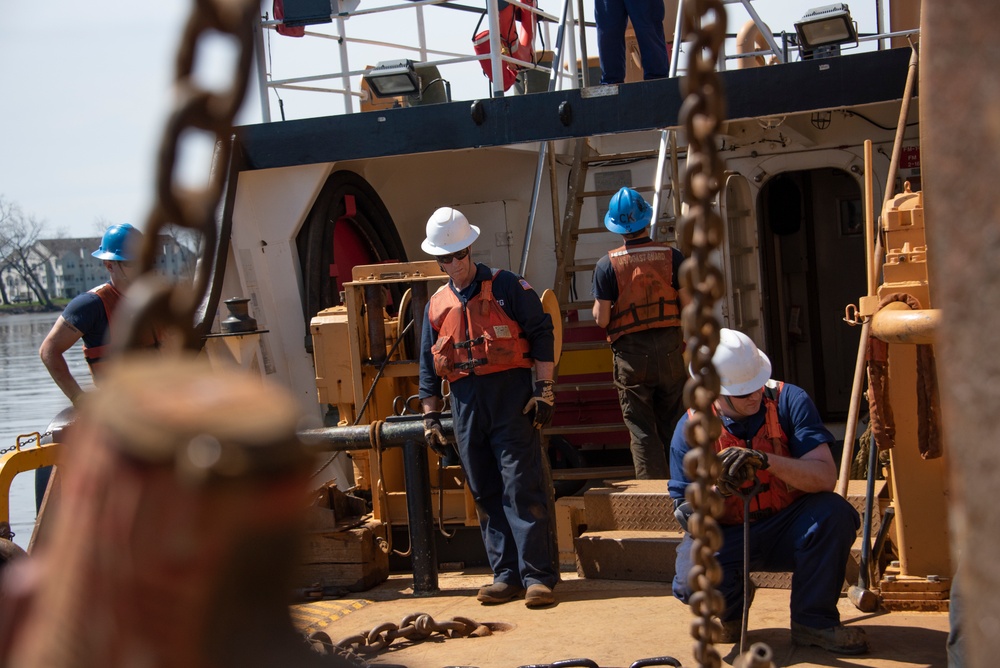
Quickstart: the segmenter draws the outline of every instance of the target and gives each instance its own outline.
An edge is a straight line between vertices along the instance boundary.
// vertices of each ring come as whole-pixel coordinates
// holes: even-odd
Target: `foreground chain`
[[[721,424],[711,407],[719,393],[720,382],[711,360],[718,343],[720,326],[714,315],[714,303],[724,295],[724,279],[719,269],[710,263],[710,254],[722,245],[724,233],[723,222],[714,207],[723,179],[723,166],[716,147],[717,131],[724,117],[724,98],[720,80],[715,69],[726,35],[726,13],[721,0],[684,0],[683,39],[692,41],[687,75],[683,82],[684,99],[680,115],[689,143],[687,168],[684,177],[684,196],[689,210],[682,223],[682,250],[689,258],[681,266],[681,284],[691,293],[691,303],[684,309],[682,317],[693,377],[684,388],[685,404],[695,411],[685,429],[685,437],[692,447],[684,459],[685,473],[691,481],[685,496],[695,511],[689,520],[689,529],[693,537],[691,570],[688,576],[692,595],[689,603],[696,618],[692,623],[692,635],[697,641],[694,652],[699,665],[717,668],[722,663],[714,644],[722,635],[718,618],[724,609],[724,600],[716,588],[722,582],[722,571],[714,555],[722,545],[722,533],[716,519],[722,512],[722,499],[713,486],[719,472],[719,463],[714,451],[714,444],[721,434]]]
[[[218,243],[215,217],[223,192],[232,146],[233,120],[245,97],[253,58],[253,24],[259,5],[252,0],[196,0],[187,22],[175,61],[175,101],[161,137],[155,181],[156,200],[146,220],[144,242],[139,260],[140,272],[115,318],[125,325],[125,335],[114,342],[118,350],[129,350],[138,347],[142,332],[151,327],[176,336],[173,340],[187,350],[199,350],[203,342],[194,325],[196,313],[205,301],[214,267],[212,263]],[[159,238],[171,225],[200,234],[199,259],[193,285],[170,284],[153,272]],[[199,45],[218,36],[232,38],[238,49],[230,75],[222,80],[230,82],[229,89],[215,91],[199,86],[195,73]],[[182,151],[182,138],[197,133],[212,135],[215,143],[215,154],[207,185],[200,189],[182,187],[175,179],[178,160]]]

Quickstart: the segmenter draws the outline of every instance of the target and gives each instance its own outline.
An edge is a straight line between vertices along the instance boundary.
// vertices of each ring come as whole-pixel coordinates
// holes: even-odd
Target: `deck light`
[[[377,97],[392,97],[418,94],[420,90],[420,83],[412,60],[406,59],[402,60],[380,62],[373,68],[368,69],[363,75],[363,79],[367,82],[373,94]]]
[[[802,19],[794,24],[800,46],[804,50],[812,51],[820,47],[837,45],[849,43],[857,43],[858,39],[856,25],[851,17],[848,5],[841,3],[811,9],[805,14]]]

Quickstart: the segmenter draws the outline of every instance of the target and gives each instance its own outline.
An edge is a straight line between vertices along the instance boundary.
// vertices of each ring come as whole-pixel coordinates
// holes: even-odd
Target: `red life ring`
[[[533,12],[523,10],[508,3],[499,13],[501,53],[526,63],[533,63],[533,50],[532,46],[536,19]],[[474,51],[478,55],[489,54],[490,33],[487,29],[476,34],[473,38]],[[521,67],[509,62],[502,62],[504,91],[512,86]],[[492,81],[492,67],[490,61],[485,59],[479,61],[486,76]],[[536,7],[536,0],[522,0],[524,5]]]

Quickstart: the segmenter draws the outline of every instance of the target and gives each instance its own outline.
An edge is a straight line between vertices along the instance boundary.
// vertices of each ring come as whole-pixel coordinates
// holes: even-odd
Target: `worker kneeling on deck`
[[[428,220],[423,250],[434,257],[451,280],[431,297],[426,308],[421,342],[419,395],[422,403],[426,443],[436,451],[446,444],[441,427],[442,379],[449,381],[455,438],[470,491],[475,500],[486,550],[493,573],[493,583],[479,589],[477,599],[484,604],[500,604],[524,595],[528,608],[554,604],[553,589],[558,579],[549,536],[548,495],[543,475],[539,429],[551,420],[553,408],[554,337],[552,319],[544,312],[539,297],[525,280],[506,270],[493,269],[473,262],[469,249],[480,233],[459,210],[441,207]]]
[[[833,492],[838,473],[829,447],[834,438],[825,427],[811,398],[799,387],[770,379],[771,365],[766,355],[743,333],[723,328],[712,360],[721,380],[721,393],[713,407],[723,423],[722,434],[714,445],[723,467],[717,485],[725,504],[722,518],[723,546],[716,555],[724,575],[718,589],[726,601],[722,616],[723,642],[739,642],[744,594],[753,597],[753,591],[744,592],[743,542],[744,502],[739,492],[752,485],[755,475],[761,483],[758,493],[749,502],[749,570],[775,572],[792,571],[791,611],[791,633],[793,644],[814,645],[842,654],[862,654],[869,649],[863,629],[841,626],[837,604],[845,578],[845,570],[860,523],[858,512],[844,499]],[[684,528],[692,510],[684,495],[690,481],[685,477],[683,459],[689,448],[683,432],[691,414],[687,412],[678,423],[670,446],[671,476],[668,487],[675,504],[677,517]],[[693,595],[688,583],[693,538],[687,532],[678,549],[672,592],[685,603]]]

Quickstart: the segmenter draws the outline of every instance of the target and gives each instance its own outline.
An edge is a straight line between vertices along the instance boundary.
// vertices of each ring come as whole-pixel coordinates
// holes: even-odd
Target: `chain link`
[[[0,449],[0,456],[5,454],[23,449],[34,443],[41,444],[42,439],[54,433],[52,430],[50,430],[40,434],[37,432],[30,434],[17,435],[15,444],[8,447]]]
[[[689,257],[681,266],[681,283],[689,292],[692,302],[684,309],[682,317],[693,377],[684,388],[685,404],[695,411],[685,428],[685,437],[692,447],[684,459],[684,470],[690,481],[685,497],[695,510],[688,523],[693,538],[692,567],[687,577],[692,593],[690,604],[695,617],[690,631],[697,642],[694,651],[698,665],[719,668],[722,659],[713,644],[722,636],[718,618],[725,608],[723,596],[715,589],[722,582],[722,571],[714,555],[722,547],[722,533],[716,519],[722,512],[722,498],[714,488],[720,465],[713,446],[721,433],[721,423],[711,408],[719,393],[720,381],[711,360],[719,341],[720,325],[714,314],[714,303],[725,295],[724,279],[719,269],[711,264],[710,255],[723,242],[724,226],[714,206],[723,180],[723,164],[716,147],[717,132],[725,114],[723,93],[716,66],[725,37],[726,13],[721,0],[684,0],[682,35],[693,42],[686,75],[682,82],[683,102],[679,115],[689,142],[687,167],[683,177],[684,197],[689,209],[682,222],[682,251]]]
[[[360,633],[341,640],[334,644],[362,655],[371,655],[383,650],[397,639],[416,641],[426,640],[436,633],[448,638],[467,637],[481,637],[493,634],[488,626],[465,617],[458,617],[438,623],[427,613],[413,613],[403,618],[399,625],[388,623],[380,624],[366,633]],[[318,639],[318,634],[313,634],[309,640]]]
[[[146,219],[144,244],[139,258],[140,274],[129,290],[129,299],[124,301],[116,318],[123,322],[125,335],[115,343],[119,349],[129,350],[141,346],[142,334],[152,328],[164,333],[175,332],[182,347],[192,350],[200,349],[201,341],[194,327],[195,314],[207,297],[218,240],[216,214],[223,191],[232,147],[232,123],[246,93],[253,55],[253,22],[260,6],[256,0],[194,0],[175,59],[175,101],[161,137],[155,181],[156,200]],[[193,284],[171,284],[153,273],[159,235],[171,225],[200,234],[199,257]],[[220,80],[231,82],[228,89],[212,90],[201,86],[195,77],[198,48],[205,36],[220,36],[234,39],[238,51],[230,75]],[[197,134],[192,130],[210,134],[215,140],[215,154],[207,185],[200,189],[180,186],[175,179],[182,138]]]

